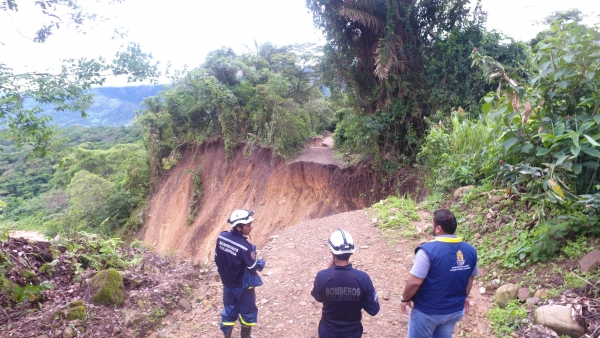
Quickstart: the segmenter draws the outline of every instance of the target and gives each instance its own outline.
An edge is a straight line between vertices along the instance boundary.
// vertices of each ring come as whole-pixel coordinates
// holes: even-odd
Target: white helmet
[[[338,255],[350,253],[354,253],[355,251],[354,242],[352,236],[347,232],[340,229],[334,231],[331,236],[329,240],[329,245],[331,250],[334,255]]]
[[[227,222],[230,223],[232,228],[239,224],[248,224],[252,222],[254,220],[252,216],[255,212],[251,210],[242,209],[238,209],[233,212]]]

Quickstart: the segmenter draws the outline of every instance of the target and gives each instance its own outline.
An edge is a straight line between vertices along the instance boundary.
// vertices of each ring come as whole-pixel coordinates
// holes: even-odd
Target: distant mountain
[[[143,85],[139,86],[109,87],[95,88],[90,91],[94,94],[94,102],[86,111],[88,115],[86,118],[82,118],[78,112],[57,112],[50,109],[45,113],[53,118],[53,124],[63,127],[77,124],[78,125],[90,127],[99,126],[126,126],[131,124],[135,116],[135,111],[139,109],[144,98],[155,95],[163,89],[163,85]]]

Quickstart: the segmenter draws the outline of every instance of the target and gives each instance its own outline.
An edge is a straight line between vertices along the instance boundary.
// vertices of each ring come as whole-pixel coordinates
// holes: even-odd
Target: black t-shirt
[[[352,268],[351,264],[347,266],[334,266],[334,268],[319,271],[315,279],[311,295],[319,302],[323,303],[322,317],[319,326],[319,332],[323,332],[334,337],[336,333],[343,333],[362,332],[362,326],[360,322],[362,317],[361,309],[363,309],[372,316],[376,315],[379,311],[380,307],[375,289],[370,278],[367,273]]]

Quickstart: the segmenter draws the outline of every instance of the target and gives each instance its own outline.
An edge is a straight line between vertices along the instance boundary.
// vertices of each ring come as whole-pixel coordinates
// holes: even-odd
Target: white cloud
[[[149,52],[164,64],[170,60],[175,68],[181,68],[185,64],[194,67],[200,65],[208,52],[223,46],[231,47],[238,52],[244,51],[243,45],[252,46],[254,40],[261,42],[269,41],[279,46],[296,43],[311,42],[323,42],[322,35],[313,26],[311,14],[307,11],[304,0],[176,0],[166,1],[144,0],[126,0],[123,4],[94,8],[103,14],[116,16],[110,23],[100,25],[83,36],[62,27],[44,44],[36,44],[20,35],[6,13],[0,13],[0,39],[5,45],[0,45],[1,62],[18,67],[28,66],[43,69],[56,65],[61,58],[94,57],[102,54],[107,57],[111,57],[120,42],[109,39],[112,28],[122,26],[129,31],[129,41],[139,42],[145,52]],[[483,9],[489,13],[487,27],[500,30],[513,37],[527,40],[533,37],[542,27],[531,27],[532,21],[544,18],[551,12],[576,7],[588,14],[599,9],[598,1],[572,0],[567,2],[554,0],[483,0]],[[22,33],[32,38],[41,18],[32,16],[26,8],[27,0],[19,1],[21,8],[20,13],[10,13]],[[94,0],[83,0],[94,4]]]
[[[495,0],[482,0],[482,6],[483,10],[488,12],[487,28],[499,30],[516,39],[526,41],[535,37],[538,32],[545,28],[542,26],[534,26],[533,23],[546,17],[553,12],[573,8],[579,9],[585,14],[592,15],[595,11],[595,15],[599,15],[600,6],[598,1],[582,0],[571,0],[567,1],[549,0],[507,0],[503,1]],[[591,23],[595,20],[589,20],[585,23]]]
[[[39,64],[46,60],[48,65],[61,58],[84,56],[93,57],[114,50],[118,43],[108,38],[114,27],[123,27],[129,31],[128,40],[140,43],[144,52],[151,52],[155,58],[164,63],[171,61],[176,68],[180,68],[185,64],[194,67],[202,63],[207,53],[223,46],[228,46],[239,52],[244,50],[244,45],[252,46],[255,40],[262,42],[269,41],[279,46],[287,44],[322,41],[321,34],[313,27],[312,16],[307,11],[304,0],[176,0],[168,1],[128,0],[122,4],[107,6],[97,9],[107,15],[115,15],[114,19],[83,36],[62,28],[43,45],[36,44],[17,34],[13,26],[0,19],[0,40],[6,44],[1,50],[6,50],[12,54],[2,58],[4,62],[18,64]],[[19,13],[13,14],[19,25],[26,35],[33,37],[36,27],[30,20]],[[104,28],[102,35],[98,34],[99,28]]]

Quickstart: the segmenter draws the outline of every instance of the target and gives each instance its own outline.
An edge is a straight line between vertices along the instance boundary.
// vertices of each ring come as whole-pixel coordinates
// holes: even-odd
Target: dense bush
[[[430,184],[432,188],[441,191],[459,186],[480,183],[485,179],[491,178],[497,173],[499,160],[502,154],[502,150],[494,132],[494,122],[484,115],[478,120],[466,118],[463,112],[453,112],[448,125],[443,121],[433,124],[417,158],[431,170]]]
[[[482,74],[468,66],[472,47],[477,46],[494,57],[519,69],[525,78],[529,72],[519,66],[526,63],[528,50],[524,43],[501,43],[507,39],[501,33],[485,31],[484,26],[486,16],[479,5],[470,7],[465,1],[434,1],[412,2],[392,0],[379,2],[330,0],[307,0],[307,5],[313,14],[315,25],[323,31],[326,41],[323,66],[324,81],[331,90],[333,97],[342,96],[334,109],[338,118],[335,136],[336,146],[347,152],[359,153],[363,161],[368,161],[378,169],[396,167],[411,162],[417,154],[427,133],[427,118],[439,113],[446,114],[461,107],[471,116],[479,115],[478,102],[483,95],[492,89]]]
[[[226,150],[230,151],[241,141],[251,141],[274,147],[279,154],[287,158],[302,149],[311,135],[324,129],[332,124],[333,116],[331,109],[320,90],[320,75],[317,71],[319,62],[318,49],[310,45],[276,47],[267,42],[242,55],[238,55],[226,47],[209,53],[203,65],[196,69],[176,75],[171,86],[155,97],[146,99],[143,104],[144,108],[138,115],[144,129],[144,139],[146,143],[154,182],[177,161],[180,145],[200,143],[209,138],[220,136],[224,137]]]
[[[483,108],[500,118],[502,122],[496,133],[505,150],[504,166],[499,174],[499,179],[511,187],[514,194],[525,189],[521,197],[535,205],[536,217],[548,226],[549,237],[560,238],[566,233],[591,234],[600,234],[597,224],[600,183],[598,172],[600,153],[600,117],[597,113],[600,106],[598,87],[600,83],[600,61],[598,57],[600,53],[600,33],[597,28],[590,28],[577,23],[560,20],[553,23],[545,38],[538,43],[535,57],[532,61],[539,74],[528,83],[521,83],[511,78],[498,63],[477,53],[473,54],[474,64],[480,65],[489,77],[501,77],[502,95],[488,95]],[[561,215],[561,219],[546,221]]]
[[[14,148],[11,144],[7,144],[7,150],[2,158],[12,161],[1,177],[6,178],[7,171],[17,179],[13,182],[0,180],[0,186],[11,187],[11,183],[17,188],[13,194],[10,189],[6,198],[6,216],[4,222],[8,227],[40,230],[51,236],[68,231],[83,229],[110,234],[130,227],[137,228],[139,224],[138,217],[132,217],[144,204],[149,192],[150,181],[146,150],[140,139],[141,128],[108,127],[92,128],[83,128],[75,126],[64,131],[67,145],[78,145],[73,148],[67,148],[59,154],[49,153],[48,157],[26,159],[26,150]],[[23,185],[28,181],[26,176],[41,181],[35,184]],[[46,171],[50,172],[49,177],[42,176]],[[133,143],[120,143],[137,140]],[[22,191],[32,191],[26,194]]]
[[[480,183],[486,178],[494,178],[497,186],[501,184],[512,198],[523,200],[531,211],[532,224],[530,228],[519,229],[515,242],[509,244],[498,257],[503,259],[505,266],[515,267],[546,259],[556,253],[567,240],[580,236],[600,236],[598,221],[600,209],[600,178],[597,171],[600,166],[600,97],[598,89],[600,82],[600,43],[600,33],[597,29],[561,19],[554,22],[537,44],[526,68],[535,71],[530,81],[524,82],[518,71],[506,69],[501,63],[475,49],[472,54],[473,65],[481,68],[486,76],[499,81],[498,89],[482,99],[484,118],[459,121],[455,114],[452,119],[452,128],[447,128],[441,123],[432,128],[420,155],[425,164],[432,168],[432,179],[438,187],[450,187],[465,184]]]

